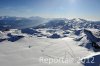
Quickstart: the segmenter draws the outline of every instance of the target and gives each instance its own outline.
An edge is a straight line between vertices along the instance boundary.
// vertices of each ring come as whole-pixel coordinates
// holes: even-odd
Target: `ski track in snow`
[[[83,66],[79,63],[80,64],[74,63],[69,64],[59,63],[55,63],[57,64],[53,63],[53,64],[43,63],[39,62],[39,58],[41,57],[52,58],[57,58],[61,57],[68,58],[72,58],[76,59],[78,57],[85,57],[90,54],[94,52],[92,52],[87,50],[86,48],[78,46],[77,43],[78,42],[76,42],[70,38],[67,37],[67,38],[54,39],[44,38],[25,37],[25,38],[19,40],[15,42],[13,42],[5,41],[0,43],[0,66]],[[28,47],[31,46],[30,48]]]

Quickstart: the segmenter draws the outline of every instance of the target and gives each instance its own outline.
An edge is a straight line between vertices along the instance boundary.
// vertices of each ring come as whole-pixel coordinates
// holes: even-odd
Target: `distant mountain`
[[[33,17],[35,16],[27,18],[23,17],[16,17],[4,16],[0,16],[0,30],[15,29],[20,29],[33,27],[34,28],[47,28],[60,29],[65,30],[69,29],[84,28],[93,28],[100,29],[100,21],[90,21],[83,19],[79,18],[77,19],[73,19],[59,18],[53,18],[49,19],[36,16],[37,17]]]
[[[28,18],[20,17],[16,17],[4,16],[0,16],[0,30],[10,29],[14,29],[15,28],[16,29],[27,28],[35,26],[45,22],[45,18],[39,17],[32,17]]]
[[[81,28],[93,28],[100,29],[100,21],[90,21],[83,19],[77,18],[79,19],[70,19],[72,20],[64,19],[54,19],[49,21],[49,22],[42,24],[39,25],[33,28],[50,28],[57,29],[55,28],[60,29],[67,30],[68,29]]]

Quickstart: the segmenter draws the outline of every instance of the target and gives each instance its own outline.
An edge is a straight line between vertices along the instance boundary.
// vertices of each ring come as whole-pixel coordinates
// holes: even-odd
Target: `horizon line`
[[[69,20],[72,19],[82,19],[90,21],[100,21],[100,20],[96,19],[89,18],[88,20],[88,18],[76,17],[51,17],[39,16],[14,16],[8,15],[10,16],[6,15],[0,15],[0,17],[18,17],[25,18],[38,17],[50,19],[59,19],[57,18],[69,19]]]

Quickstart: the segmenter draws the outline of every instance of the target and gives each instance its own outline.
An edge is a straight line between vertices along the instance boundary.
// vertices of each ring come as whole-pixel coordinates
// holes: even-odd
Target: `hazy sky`
[[[0,16],[22,16],[26,17],[33,16],[40,16],[49,18],[58,17],[73,18],[82,18],[96,20],[100,20],[100,0],[0,0]]]

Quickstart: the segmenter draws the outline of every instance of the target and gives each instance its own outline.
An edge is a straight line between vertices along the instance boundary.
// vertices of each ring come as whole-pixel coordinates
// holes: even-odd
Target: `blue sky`
[[[70,18],[82,18],[96,20],[100,20],[100,0],[0,0],[0,16],[20,16],[24,17],[37,16],[45,17],[50,18],[57,18],[61,17]]]

